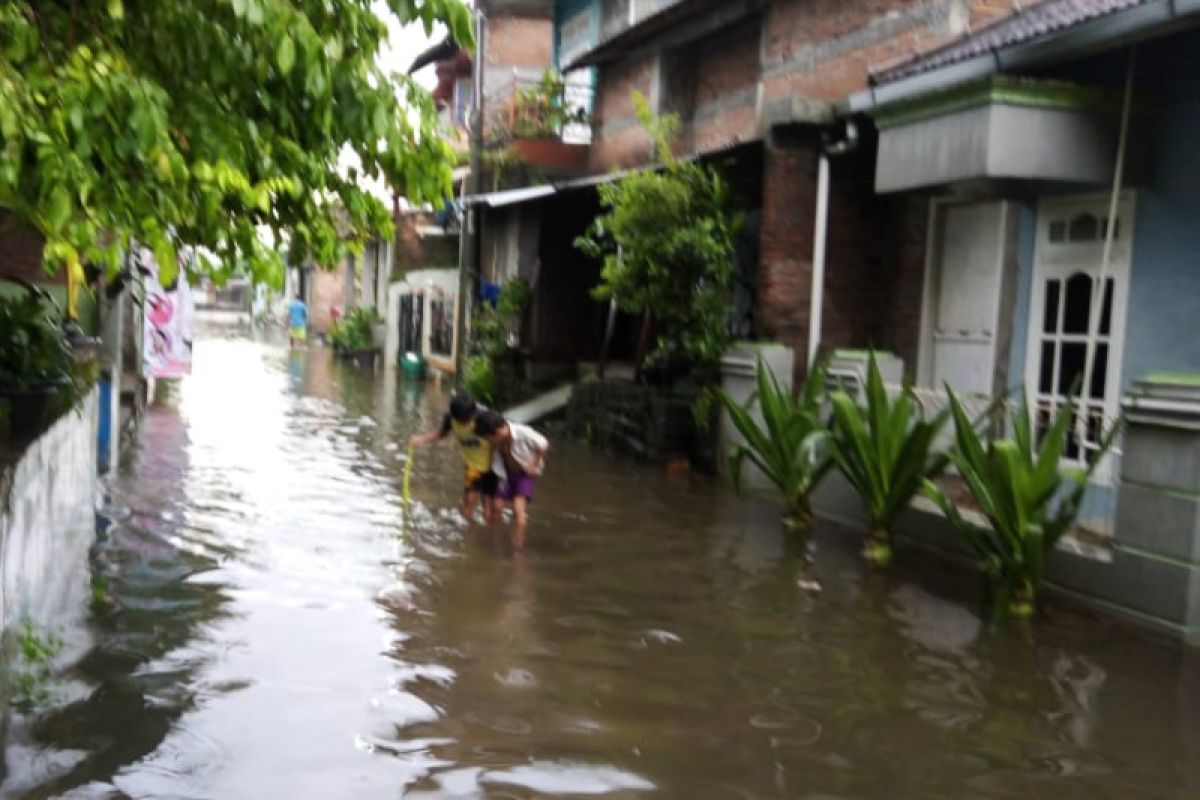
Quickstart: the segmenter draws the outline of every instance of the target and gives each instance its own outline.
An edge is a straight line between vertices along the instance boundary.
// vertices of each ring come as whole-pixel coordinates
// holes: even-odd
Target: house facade
[[[481,263],[487,276],[538,275],[532,327],[555,332],[540,342],[532,329],[534,359],[564,364],[598,359],[608,314],[584,296],[598,275],[598,265],[589,263],[571,245],[598,211],[594,187],[621,170],[645,166],[653,160],[650,141],[637,120],[633,92],[644,96],[653,112],[677,114],[682,123],[676,154],[713,163],[733,185],[745,222],[739,257],[737,336],[771,337],[794,348],[802,372],[815,334],[826,349],[861,342],[899,353],[911,368],[919,347],[921,289],[929,200],[924,196],[884,196],[873,191],[874,155],[869,128],[851,132],[835,112],[835,103],[866,86],[875,67],[938,45],[1013,12],[1013,3],[977,0],[918,2],[851,0],[833,5],[805,0],[674,0],[561,0],[554,4],[553,66],[564,74],[566,83],[589,91],[591,136],[584,168],[529,188],[492,192],[476,201],[485,208]],[[812,331],[812,276],[822,155],[833,145],[841,151],[830,165],[825,261],[832,266],[822,284],[820,333]],[[615,356],[631,355],[637,325],[619,321]]]
[[[1200,65],[1200,3],[1157,0],[1046,0],[1009,19],[878,73],[868,89],[845,98],[839,113],[868,116],[877,130],[875,190],[885,197],[930,197],[916,371],[918,383],[986,394],[1023,390],[1043,422],[1065,404],[1076,410],[1065,456],[1079,465],[1094,453],[1103,434],[1121,417],[1128,427],[1095,475],[1080,524],[1110,541],[1105,561],[1060,557],[1050,565],[1060,587],[1137,622],[1193,642],[1200,641],[1200,438],[1195,435],[1200,417],[1200,264],[1200,233],[1193,221],[1200,167],[1193,143],[1200,130],[1200,86],[1190,79]]]
[[[1067,402],[1078,410],[1066,456],[1081,464],[1124,410],[1130,429],[1097,471],[1081,527],[1100,538],[1100,558],[1055,559],[1050,576],[1062,589],[1183,638],[1200,639],[1200,441],[1193,387],[1200,369],[1198,235],[1191,210],[1198,169],[1191,134],[1199,121],[1193,81],[1200,31],[1199,0],[931,0],[845,0],[835,3],[812,0],[561,0],[554,4],[554,66],[593,94],[587,166],[572,175],[469,198],[482,209],[485,275],[499,281],[518,275],[537,279],[529,342],[536,359],[573,365],[598,358],[606,311],[585,295],[597,273],[571,245],[598,211],[595,186],[653,161],[649,139],[636,120],[633,91],[643,95],[654,112],[677,114],[683,124],[675,152],[716,166],[732,183],[746,221],[739,265],[737,335],[778,341],[793,349],[798,376],[821,351],[868,347],[892,352],[922,396],[939,403],[943,385],[980,398],[1024,390],[1043,420]],[[851,519],[844,496],[823,504],[826,513]],[[914,518],[912,530],[936,527],[928,515]]]

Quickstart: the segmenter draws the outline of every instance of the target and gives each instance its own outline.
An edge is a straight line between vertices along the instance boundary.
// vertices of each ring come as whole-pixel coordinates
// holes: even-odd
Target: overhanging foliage
[[[259,233],[270,230],[276,243],[287,240],[291,257],[332,266],[347,241],[353,246],[373,235],[391,235],[391,218],[385,205],[358,186],[359,171],[341,174],[338,160],[346,150],[357,156],[363,177],[380,178],[414,201],[443,199],[449,191],[452,154],[437,132],[435,111],[427,93],[404,76],[383,73],[375,60],[387,34],[385,22],[372,11],[372,0],[67,0],[32,2],[5,1],[0,7],[0,203],[46,236],[47,269],[79,270],[82,263],[103,264],[114,272],[131,238],[152,248],[168,282],[181,245],[215,255],[195,262],[218,276],[237,265],[257,280],[278,283],[283,273],[278,247],[266,246]],[[446,23],[457,42],[472,42],[470,12],[457,0],[387,0],[386,7],[403,22]]]

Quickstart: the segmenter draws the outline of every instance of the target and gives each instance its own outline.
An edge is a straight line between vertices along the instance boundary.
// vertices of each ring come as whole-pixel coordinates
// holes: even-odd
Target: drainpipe
[[[852,120],[847,120],[841,138],[825,137],[818,162],[818,176],[812,269],[812,284],[810,302],[810,322],[808,338],[808,368],[811,370],[816,361],[821,341],[827,242],[828,216],[830,184],[830,157],[854,151],[858,143],[858,133],[856,125]]]
[[[464,206],[460,237],[460,254],[458,291],[456,307],[455,355],[455,383],[461,388],[465,367],[467,344],[467,316],[471,300],[473,281],[478,272],[478,245],[480,214],[475,205]],[[486,56],[486,16],[476,7],[475,12],[476,51],[474,57],[473,96],[470,138],[470,169],[463,188],[464,197],[472,197],[480,193],[482,161],[484,103],[484,63]]]
[[[818,164],[818,178],[815,221],[814,226],[814,247],[812,265],[812,284],[810,302],[810,324],[808,338],[808,356],[807,363],[809,371],[814,367],[819,348],[822,325],[822,314],[824,295],[824,286],[830,173],[828,153],[821,151]]]
[[[1130,51],[1125,83],[1117,151],[1108,209],[1108,220],[1097,282],[1093,288],[1091,310],[1088,321],[1083,378],[1079,391],[1079,412],[1076,416],[1076,435],[1082,445],[1087,428],[1086,412],[1093,375],[1093,364],[1096,352],[1108,276],[1110,269],[1118,218],[1120,196],[1123,185],[1123,177],[1127,148],[1137,50],[1135,45]],[[1114,306],[1117,298],[1114,286]]]

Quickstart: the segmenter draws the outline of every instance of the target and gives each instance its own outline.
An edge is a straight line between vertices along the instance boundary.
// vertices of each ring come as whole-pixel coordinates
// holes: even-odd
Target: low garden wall
[[[701,471],[715,471],[717,456],[717,420],[715,404],[711,404],[708,425],[698,426],[695,411],[700,390],[690,387],[658,388],[627,381],[582,381],[575,386],[567,412],[567,426],[571,434],[605,450],[633,457],[646,463],[664,463],[681,457]]]
[[[97,471],[98,392],[93,388],[76,411],[65,413],[22,452],[0,467],[0,635],[15,629],[27,618],[40,625],[55,622],[84,608],[89,586],[88,552],[95,535],[95,478]]]

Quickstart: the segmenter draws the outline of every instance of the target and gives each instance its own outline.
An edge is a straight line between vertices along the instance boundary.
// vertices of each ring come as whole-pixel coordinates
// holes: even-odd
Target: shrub
[[[331,325],[328,336],[335,352],[350,354],[371,350],[374,346],[373,327],[383,321],[375,307],[364,306],[353,309],[345,318]]]
[[[861,406],[844,390],[836,390],[829,396],[834,409],[830,432],[830,445],[834,462],[865,503],[871,527],[864,548],[864,557],[878,565],[885,566],[891,561],[894,523],[926,481],[944,471],[948,457],[934,451],[935,440],[948,418],[949,409],[940,413],[931,421],[926,421],[920,404],[907,388],[893,399],[888,397],[873,352],[869,361],[865,406]]]
[[[511,343],[518,332],[523,315],[532,295],[532,288],[524,278],[516,277],[506,282],[501,288],[495,306],[485,303],[480,304],[475,313],[472,326],[470,355],[464,368],[464,387],[475,396],[489,403],[511,400],[521,392],[521,382],[512,368],[514,349]]]
[[[949,456],[989,524],[986,528],[968,521],[932,481],[925,481],[924,488],[973,548],[990,583],[989,602],[992,619],[1029,616],[1038,607],[1045,558],[1076,518],[1091,475],[1121,426],[1111,427],[1085,468],[1064,468],[1061,462],[1073,414],[1071,402],[1063,405],[1039,444],[1035,439],[1028,402],[1025,396],[1011,421],[1012,438],[986,441],[976,430],[953,391],[947,387],[955,426],[955,444]]]
[[[467,359],[464,370],[463,385],[467,392],[480,401],[490,405],[495,401],[496,388],[495,383],[495,371],[492,358],[485,355],[474,355]]]
[[[56,410],[63,410],[77,405],[85,394],[93,379],[88,367],[77,363],[66,332],[59,319],[57,306],[45,290],[27,284],[25,292],[19,295],[0,297],[0,384],[7,392],[53,392]]]
[[[734,221],[729,212],[728,188],[712,168],[691,162],[681,162],[672,157],[669,140],[678,122],[672,117],[654,119],[641,95],[635,96],[639,117],[653,138],[664,168],[638,171],[625,178],[599,187],[600,201],[605,211],[574,244],[583,254],[602,260],[601,283],[592,291],[597,300],[613,299],[624,312],[651,314],[657,329],[656,343],[648,358],[649,363],[689,362],[700,365],[715,364],[728,344],[727,317],[734,275]]]

